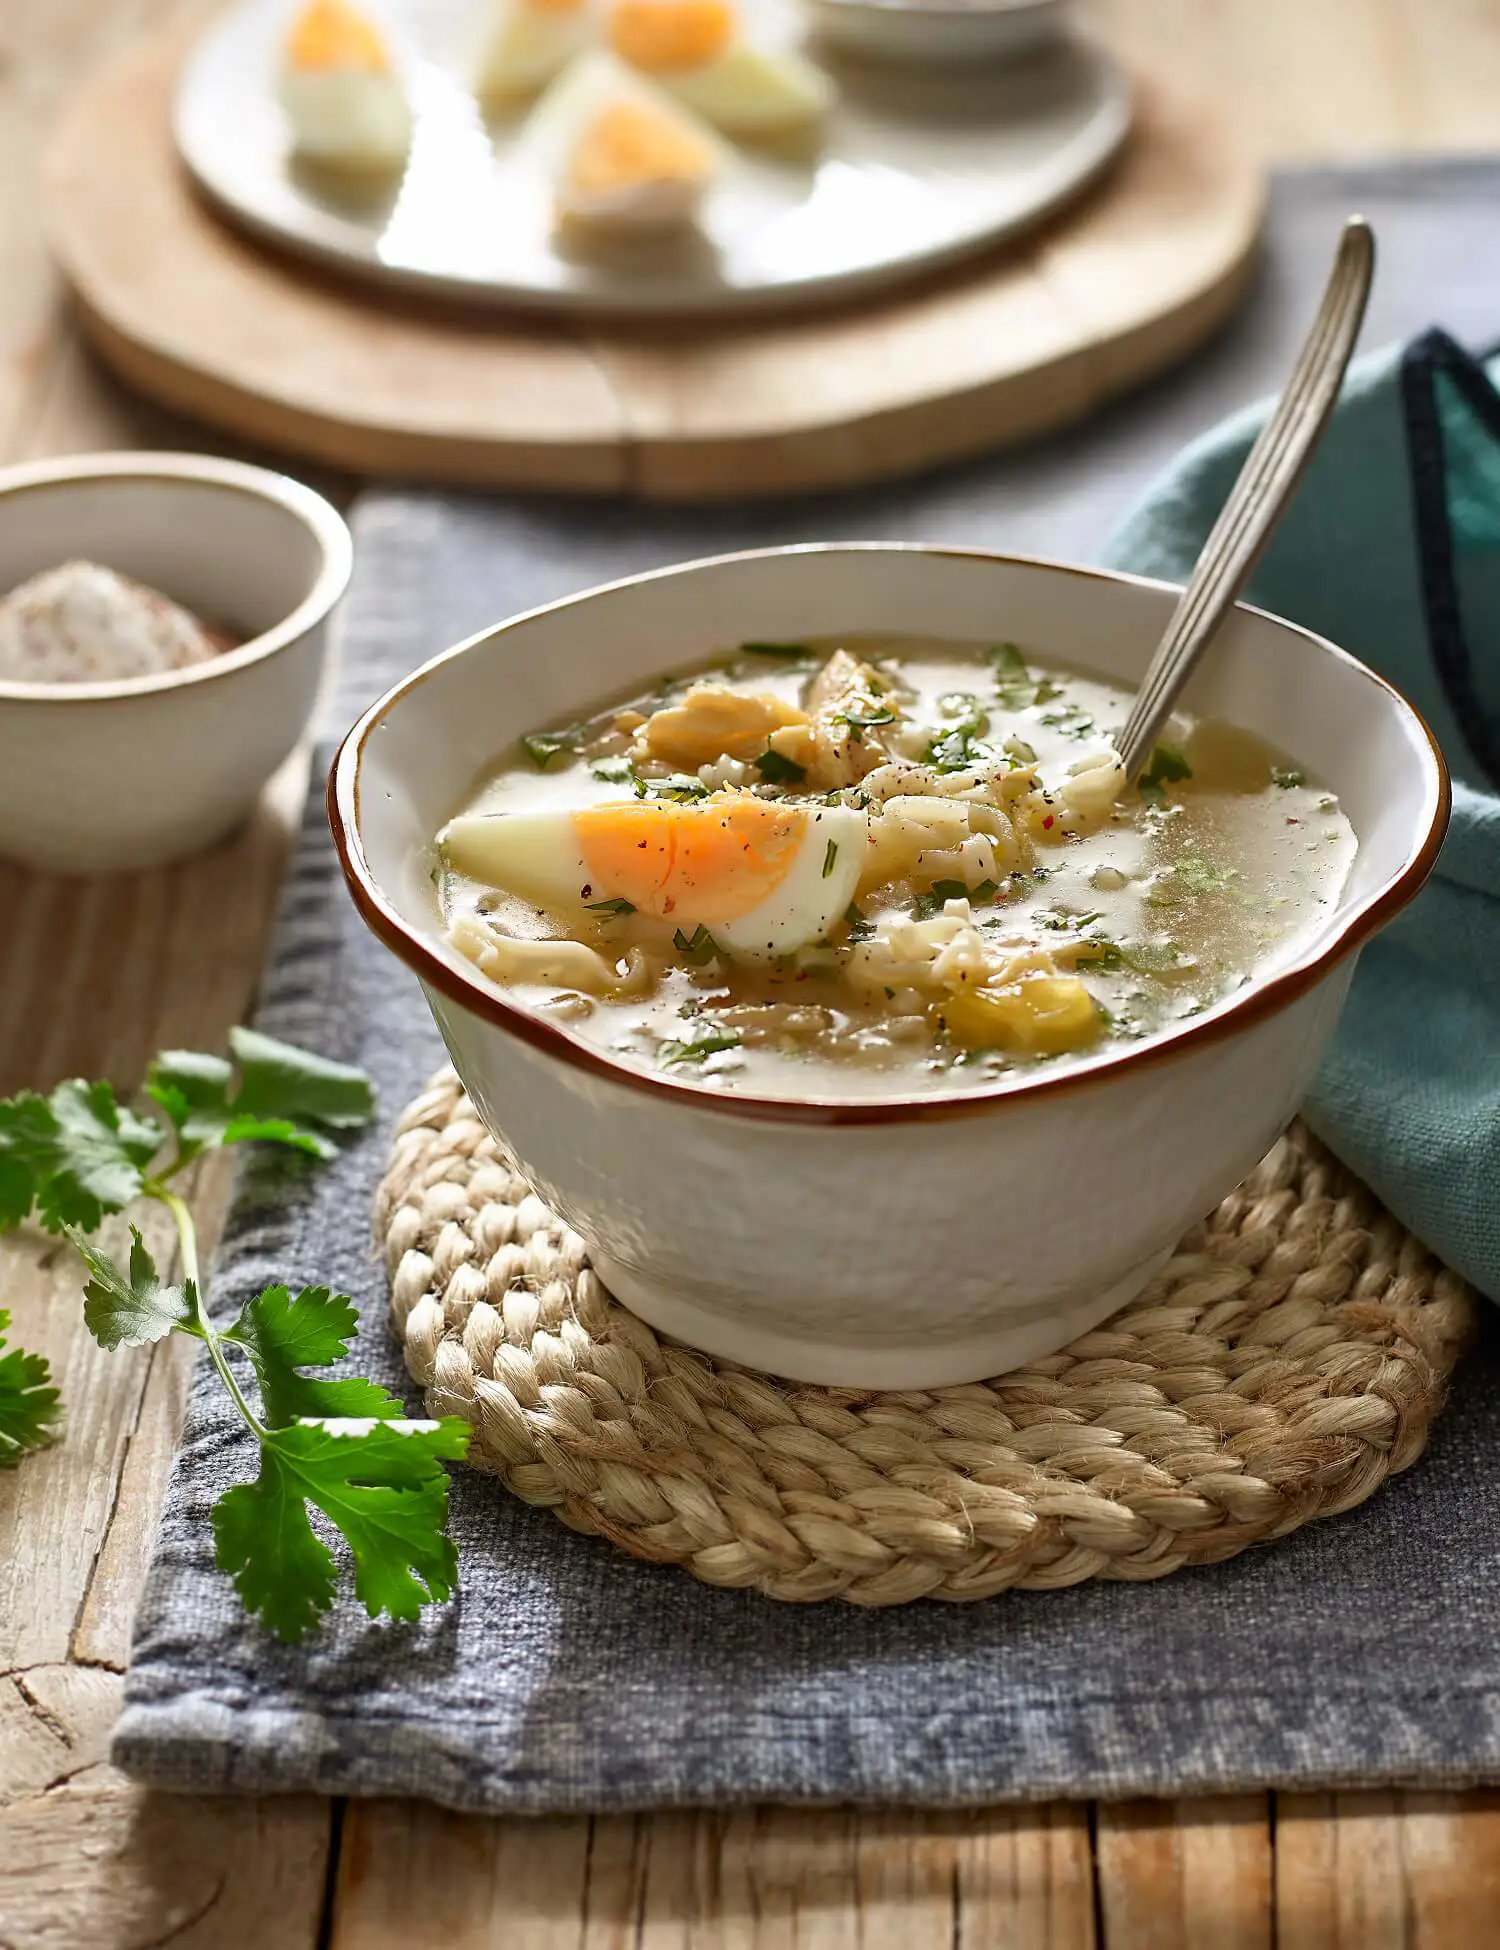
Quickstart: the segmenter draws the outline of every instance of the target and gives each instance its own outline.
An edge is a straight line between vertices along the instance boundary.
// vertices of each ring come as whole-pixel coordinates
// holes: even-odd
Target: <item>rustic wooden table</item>
[[[68,1440],[0,1480],[0,1944],[7,1950],[209,1950],[369,1950],[439,1941],[447,1950],[731,1946],[918,1950],[959,1944],[1049,1950],[1165,1950],[1184,1944],[1223,1950],[1462,1950],[1494,1940],[1500,1895],[1500,1795],[1347,1794],[925,1814],[763,1811],[527,1821],[461,1819],[417,1804],[185,1801],[138,1791],[104,1760],[154,1520],[181,1411],[187,1369],[176,1347],[105,1358],[82,1329],[75,1274],[46,1241],[4,1241],[0,1288],[23,1343],[49,1355],[66,1394]],[[123,882],[67,885],[0,868],[0,1093],[78,1072],[130,1082],[157,1047],[216,1045],[250,1005],[305,764],[293,761],[269,791],[254,829],[207,860]],[[1494,146],[1500,138],[1500,11],[1491,0],[1091,0],[1095,23],[1118,42],[1196,69],[1270,159]],[[85,447],[213,444],[124,396],[83,354],[43,246],[33,186],[41,137],[68,86],[142,29],[202,10],[202,0],[0,0],[0,462]],[[194,1194],[211,1229],[223,1179],[211,1175]]]

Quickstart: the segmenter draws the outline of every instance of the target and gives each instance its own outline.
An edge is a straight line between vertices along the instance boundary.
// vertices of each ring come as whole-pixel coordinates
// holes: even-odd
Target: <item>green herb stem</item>
[[[264,1441],[269,1433],[249,1404],[234,1375],[223,1349],[221,1338],[208,1315],[205,1292],[201,1284],[195,1224],[191,1210],[181,1196],[167,1188],[159,1177],[147,1182],[145,1192],[168,1208],[175,1222],[185,1282],[191,1282],[195,1298],[194,1321],[188,1329],[204,1342],[214,1366],[244,1420],[260,1441]]]

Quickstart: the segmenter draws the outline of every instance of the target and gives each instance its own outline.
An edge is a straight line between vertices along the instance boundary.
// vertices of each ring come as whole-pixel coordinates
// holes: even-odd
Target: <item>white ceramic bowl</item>
[[[809,0],[817,31],[830,46],[849,53],[896,61],[940,66],[1022,58],[1054,43],[1066,30],[1068,9],[1062,0],[905,0]]]
[[[459,1073],[482,1116],[587,1243],[598,1271],[618,1297],[655,1326],[721,1356],[799,1379],[858,1387],[937,1386],[996,1374],[1059,1346],[1125,1302],[1162,1264],[1177,1240],[1248,1172],[1295,1113],[1337,1020],[1360,944],[1413,896],[1432,866],[1447,819],[1448,787],[1442,760],[1419,717],[1390,687],[1326,640],[1258,611],[1236,612],[1196,680],[1188,702],[1268,736],[1338,792],[1360,842],[1349,886],[1322,928],[1232,999],[1157,1040],[1052,1073],[946,1096],[784,1100],[726,1093],[625,1066],[511,1002],[439,938],[431,838],[485,767],[517,736],[737,641],[872,631],[1015,640],[1035,655],[1137,683],[1176,597],[1165,585],[1030,561],[902,546],[838,545],[722,557],[619,583],[512,620],[440,656],[376,702],[347,736],[329,780],[330,816],[354,898],[369,925],[419,976]]]
[[[329,618],[349,580],[353,546],[342,518],[320,495],[282,475],[229,461],[178,454],[103,453],[0,470],[0,593],[69,559],[90,559],[157,589],[239,639],[233,651],[185,670],[119,682],[37,685],[0,682],[0,856],[67,873],[156,866],[213,844],[248,816],[264,784],[297,743],[311,715],[323,667]]]

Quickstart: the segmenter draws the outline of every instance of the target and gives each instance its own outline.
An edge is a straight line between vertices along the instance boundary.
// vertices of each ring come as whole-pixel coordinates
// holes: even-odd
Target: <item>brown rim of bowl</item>
[[[182,483],[278,506],[300,521],[316,541],[321,558],[313,584],[307,595],[277,625],[199,664],[155,675],[103,682],[34,684],[0,681],[0,702],[9,705],[123,701],[188,686],[211,683],[280,652],[326,618],[347,589],[353,566],[353,541],[342,517],[324,497],[290,476],[234,461],[185,453],[121,450],[62,457],[0,469],[0,521],[10,495],[43,493],[85,483],[115,480],[124,485],[152,481]]]
[[[1063,1071],[955,1093],[878,1098],[784,1098],[725,1092],[625,1065],[514,1002],[477,971],[448,964],[401,916],[379,890],[358,838],[360,770],[366,738],[401,700],[441,666],[523,622],[585,603],[614,590],[724,563],[799,554],[875,551],[1015,565],[1110,583],[1176,592],[1160,580],[993,551],[878,542],[791,545],[702,558],[609,583],[518,614],[443,651],[393,686],[364,711],[342,741],[329,772],[325,799],[330,826],[355,906],[371,931],[424,982],[493,1026],[516,1036],[548,1056],[622,1087],[728,1116],[795,1125],[845,1126],[914,1123],[985,1114],[1005,1104],[1082,1090],[1230,1036],[1290,1006],[1381,928],[1412,899],[1433,870],[1451,810],[1451,787],[1445,760],[1424,719],[1393,685],[1326,638],[1251,604],[1238,607],[1293,632],[1382,690],[1421,733],[1431,762],[1430,815],[1425,833],[1396,878],[1355,910],[1315,954],[1226,1000],[1204,1015],[1143,1044]]]

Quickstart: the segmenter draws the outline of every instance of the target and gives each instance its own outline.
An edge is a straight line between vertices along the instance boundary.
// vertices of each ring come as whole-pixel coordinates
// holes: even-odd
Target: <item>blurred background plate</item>
[[[520,124],[486,126],[470,88],[477,12],[467,0],[396,0],[383,11],[408,67],[416,130],[406,174],[388,194],[362,207],[338,203],[289,164],[283,119],[273,94],[279,46],[290,8],[281,0],[246,0],[208,29],[185,64],[173,111],[177,147],[198,184],[223,210],[262,236],[370,279],[447,297],[557,312],[661,316],[800,304],[885,287],[1014,235],[1059,207],[1094,179],[1119,151],[1131,123],[1130,89],[1117,65],[1095,48],[1064,39],[1019,61],[948,71],[874,62],[830,64],[843,92],[819,151],[808,157],[739,145],[733,165],[708,200],[701,236],[622,262],[566,256],[552,237],[549,186],[517,137]],[[763,0],[754,15],[756,30],[785,33],[791,24]]]

